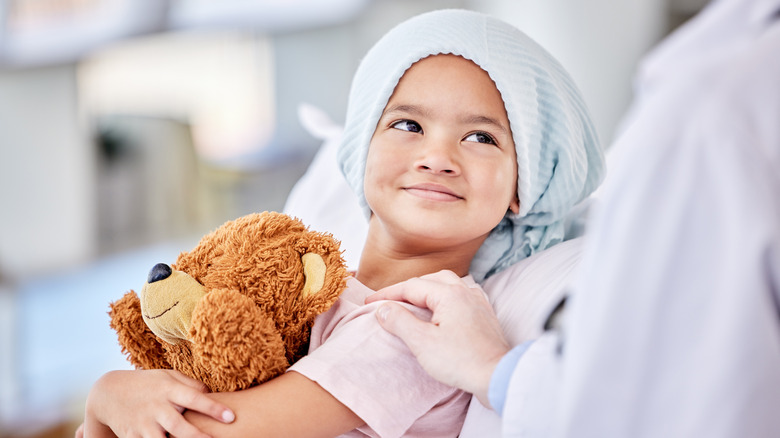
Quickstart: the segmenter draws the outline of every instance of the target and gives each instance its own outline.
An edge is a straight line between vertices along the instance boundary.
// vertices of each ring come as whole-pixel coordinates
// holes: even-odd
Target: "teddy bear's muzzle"
[[[139,296],[143,320],[152,332],[166,342],[173,344],[177,344],[183,340],[188,339],[193,311],[199,301],[206,293],[205,287],[187,273],[173,269],[165,264],[161,263],[154,266],[150,271],[147,282],[143,287]]]

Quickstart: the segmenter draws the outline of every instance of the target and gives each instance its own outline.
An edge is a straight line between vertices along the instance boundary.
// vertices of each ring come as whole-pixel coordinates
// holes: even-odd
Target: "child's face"
[[[448,245],[467,244],[477,248],[510,208],[515,212],[519,209],[516,192],[517,169],[515,148],[503,102],[498,91],[486,72],[470,61],[454,55],[436,55],[417,61],[402,77],[388,102],[375,130],[368,153],[364,188],[366,199],[374,214],[372,220],[379,220],[386,229],[401,238],[412,239],[416,242],[437,242]]]

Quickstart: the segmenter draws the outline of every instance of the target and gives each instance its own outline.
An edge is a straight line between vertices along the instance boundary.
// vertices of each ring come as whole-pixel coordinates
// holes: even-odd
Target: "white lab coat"
[[[719,0],[708,6],[700,15],[665,41],[642,64],[637,83],[637,96],[613,148],[607,180],[588,232],[581,270],[567,307],[562,355],[547,340],[531,347],[520,361],[511,381],[503,418],[504,436],[610,437],[780,437],[780,179],[780,0]],[[530,408],[537,399],[546,409]]]

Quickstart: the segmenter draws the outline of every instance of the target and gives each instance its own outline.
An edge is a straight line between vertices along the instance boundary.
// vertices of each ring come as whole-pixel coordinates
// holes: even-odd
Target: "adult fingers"
[[[435,273],[423,275],[419,278],[426,280],[430,280],[440,282],[445,284],[458,285],[465,285],[465,281],[451,270],[442,270]]]
[[[455,285],[449,282],[444,282],[437,278],[426,278],[413,278],[406,281],[389,286],[380,290],[366,298],[366,304],[382,300],[405,301],[419,307],[428,308],[434,311],[440,299],[441,294],[445,293],[449,288]]]
[[[393,303],[387,303],[382,305],[377,309],[376,316],[381,326],[390,333],[400,338],[409,348],[416,357],[426,347],[422,344],[431,338],[427,332],[434,327],[431,323],[421,320],[400,305]]]

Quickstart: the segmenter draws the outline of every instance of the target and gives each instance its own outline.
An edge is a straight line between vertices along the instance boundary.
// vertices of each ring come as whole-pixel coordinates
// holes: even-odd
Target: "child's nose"
[[[456,174],[460,173],[460,168],[457,157],[457,145],[442,139],[428,138],[420,150],[420,154],[415,166],[420,170],[436,173],[452,174]]]

